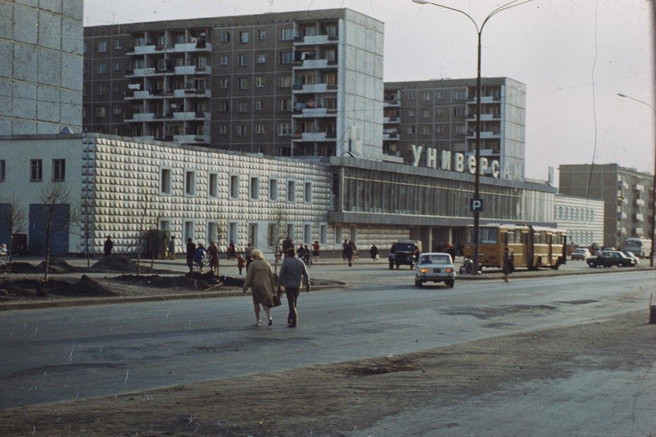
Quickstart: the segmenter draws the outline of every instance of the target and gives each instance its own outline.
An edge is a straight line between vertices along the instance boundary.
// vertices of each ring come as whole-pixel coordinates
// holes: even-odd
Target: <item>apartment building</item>
[[[82,65],[82,36],[83,0],[51,1],[13,1],[0,0],[0,85],[0,135],[49,134],[65,131],[81,132],[82,94],[82,78],[79,72]]]
[[[325,10],[87,27],[84,33],[84,126],[87,131],[128,136],[144,141],[159,140],[275,156],[318,157],[341,156],[345,154],[378,159],[382,157],[383,23],[348,9]]]
[[[603,164],[597,165],[582,164],[578,165],[560,165],[559,187],[561,194],[599,200],[604,201],[604,226],[603,245],[618,247],[629,237],[638,237],[651,238],[651,218],[653,201],[652,194],[653,176],[630,168],[622,167],[617,164]]]
[[[385,83],[384,109],[383,152],[388,155],[402,157],[407,162],[414,162],[413,146],[437,151],[438,160],[450,159],[454,154],[461,154],[467,157],[475,155],[476,147],[477,93],[476,78],[470,79],[452,79]],[[481,100],[481,158],[489,163],[497,162],[501,178],[524,181],[526,88],[524,84],[509,78],[482,78]],[[491,165],[488,172],[492,172]]]

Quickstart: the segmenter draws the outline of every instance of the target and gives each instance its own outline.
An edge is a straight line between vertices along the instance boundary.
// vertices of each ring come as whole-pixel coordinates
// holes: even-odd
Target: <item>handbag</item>
[[[273,307],[276,307],[281,306],[282,303],[280,294],[275,293],[277,294],[273,294]]]

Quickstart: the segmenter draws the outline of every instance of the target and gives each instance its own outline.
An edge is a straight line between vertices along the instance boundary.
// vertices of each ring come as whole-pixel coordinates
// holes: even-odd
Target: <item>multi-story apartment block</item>
[[[440,160],[451,159],[454,154],[475,155],[476,148],[477,94],[476,78],[472,79],[437,80],[385,83],[383,153],[403,157],[406,162],[414,162],[413,146],[425,149],[435,149]],[[525,85],[510,78],[482,78],[481,116],[481,157],[489,163],[497,161],[502,179],[524,180],[525,145]],[[492,171],[491,164],[488,171]]]
[[[603,245],[618,247],[629,237],[638,237],[651,238],[651,221],[652,207],[654,200],[651,195],[652,191],[653,176],[646,173],[639,172],[634,169],[622,167],[617,164],[608,164],[596,165],[583,164],[579,165],[560,165],[559,187],[562,194],[604,201],[604,228]]]
[[[145,141],[159,139],[223,149],[279,156],[341,156],[348,153],[371,158],[382,158],[383,23],[348,9],[312,11],[103,26],[85,28],[84,125],[88,131],[132,136]]]
[[[0,85],[0,135],[41,134],[59,133],[66,128],[77,132],[81,131],[82,97],[82,78],[79,72],[82,65],[82,36],[83,0],[51,1],[13,1],[0,0]]]

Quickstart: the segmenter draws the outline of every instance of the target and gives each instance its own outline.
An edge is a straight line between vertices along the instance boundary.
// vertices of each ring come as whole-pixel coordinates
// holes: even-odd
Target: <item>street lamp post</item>
[[[487,15],[480,26],[471,16],[464,11],[425,0],[411,0],[415,3],[423,5],[427,4],[460,13],[468,18],[474,26],[476,30],[478,38],[477,55],[477,79],[476,84],[477,90],[476,97],[477,101],[476,118],[476,143],[475,158],[476,166],[474,188],[474,200],[479,205],[483,205],[480,202],[480,165],[481,143],[480,139],[481,131],[481,96],[482,92],[481,77],[481,49],[482,33],[485,25],[493,16],[503,11],[531,2],[532,0],[515,0],[498,7]],[[474,230],[473,234],[474,252],[473,256],[474,268],[474,274],[477,274],[479,270],[479,244],[480,212],[482,208],[476,207],[473,208],[474,222]]]
[[[650,208],[651,210],[651,237],[652,243],[650,253],[650,267],[654,267],[654,252],[656,216],[656,144],[653,152],[655,153],[654,160],[654,174],[652,182],[652,195]],[[651,109],[656,117],[656,108],[650,104],[641,100],[632,97],[621,93],[617,93],[618,96],[629,99],[647,106]]]

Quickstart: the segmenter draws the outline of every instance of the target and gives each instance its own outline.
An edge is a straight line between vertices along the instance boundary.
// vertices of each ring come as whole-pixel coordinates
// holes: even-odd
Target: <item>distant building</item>
[[[85,28],[84,126],[87,131],[135,137],[144,141],[159,140],[274,156],[325,157],[350,155],[382,160],[383,23],[350,9],[324,10],[113,25]]]
[[[81,132],[82,98],[82,78],[80,74],[82,66],[83,0],[49,1],[0,1],[0,135],[39,134],[59,133],[67,127],[74,132]]]
[[[589,247],[595,243],[601,245],[603,241],[604,231],[604,202],[600,200],[595,200],[578,197],[567,196],[560,194],[555,196],[555,211],[554,218],[558,228],[567,229],[568,243],[578,246]]]
[[[453,156],[459,154],[469,157],[475,155],[476,147],[477,91],[476,78],[396,82],[385,82],[383,152],[388,155],[403,157],[406,162],[412,163],[418,158],[422,166],[427,164],[430,150],[436,152],[433,166],[452,165]],[[481,121],[481,158],[488,163],[487,173],[493,172],[492,163],[496,161],[502,179],[524,180],[525,156],[525,131],[526,85],[509,78],[482,78]],[[417,157],[417,147],[421,148],[423,156]]]
[[[652,191],[653,175],[614,164],[598,164],[593,166],[588,164],[578,165],[560,165],[559,170],[559,188],[561,194],[604,201],[604,227],[603,244],[607,246],[619,247],[627,237],[636,237],[651,238],[651,205],[653,205]]]

